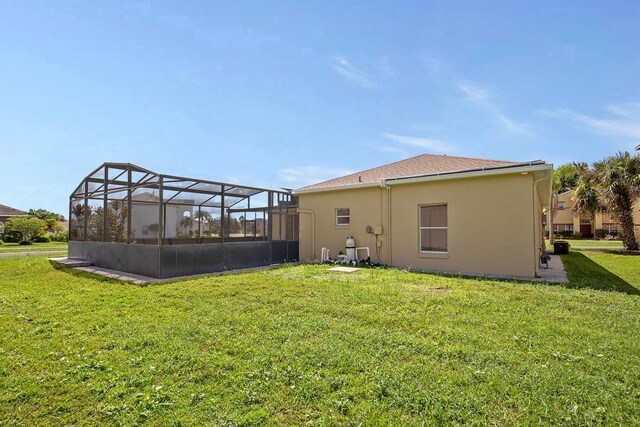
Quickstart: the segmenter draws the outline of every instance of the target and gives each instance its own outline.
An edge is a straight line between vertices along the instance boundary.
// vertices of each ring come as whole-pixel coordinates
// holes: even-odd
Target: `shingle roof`
[[[387,180],[394,179],[406,178],[480,170],[510,167],[545,163],[541,161],[527,162],[520,162],[493,160],[442,155],[424,154],[418,156],[337,178],[300,188],[296,191],[316,190],[364,184],[378,183],[383,179]]]
[[[0,204],[0,216],[4,217],[17,216],[24,216],[28,215],[28,213],[21,210],[17,209],[4,205]]]

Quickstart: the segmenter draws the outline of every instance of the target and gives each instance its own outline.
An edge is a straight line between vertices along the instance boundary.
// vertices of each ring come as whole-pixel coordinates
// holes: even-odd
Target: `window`
[[[345,226],[350,224],[350,209],[348,208],[340,208],[336,209],[336,225],[341,226]]]
[[[564,210],[565,208],[565,202],[563,201],[559,201],[558,204],[558,210]]]
[[[618,232],[618,224],[614,223],[610,223],[608,224],[603,224],[603,228],[609,232],[614,232],[614,233]]]
[[[0,221],[0,234],[4,233],[5,232],[5,228],[3,222]]]
[[[442,253],[448,251],[447,242],[448,223],[447,220],[447,204],[429,205],[420,206],[420,252],[438,252]]]
[[[554,231],[573,231],[573,224],[555,224],[553,225]]]

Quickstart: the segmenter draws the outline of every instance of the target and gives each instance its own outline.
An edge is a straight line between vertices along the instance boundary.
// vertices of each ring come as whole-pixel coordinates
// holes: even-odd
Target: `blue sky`
[[[276,188],[300,186],[424,153],[430,153],[513,160],[544,159],[557,165],[576,160],[592,162],[620,150],[632,150],[640,141],[640,2],[586,1],[479,2],[431,1],[288,2],[14,1],[0,1],[0,203],[23,209],[44,207],[67,215],[68,195],[85,175],[104,161],[130,162],[159,172]]]

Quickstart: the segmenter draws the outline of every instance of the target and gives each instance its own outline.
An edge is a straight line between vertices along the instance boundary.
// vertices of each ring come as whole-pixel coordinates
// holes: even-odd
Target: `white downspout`
[[[537,184],[541,182],[547,178],[543,177],[536,180],[534,178],[533,187],[532,197],[533,205],[533,230],[534,244],[535,246],[536,232],[536,220],[540,221],[540,218],[535,218],[537,217],[536,212],[536,199],[537,187],[536,189]],[[534,250],[534,276],[539,278],[539,257],[537,251],[539,248],[535,247]],[[544,230],[543,229],[542,242],[544,246]]]
[[[316,258],[315,231],[315,215],[314,211],[310,210],[302,209],[298,208],[297,210],[298,214],[310,214],[311,216],[311,231],[312,253],[312,259],[314,260],[318,259]]]
[[[386,224],[387,234],[387,264],[392,267],[392,246],[391,241],[392,241],[391,237],[392,233],[391,228],[391,186],[387,185],[386,179],[382,178],[380,182],[380,187],[387,190],[387,226]]]

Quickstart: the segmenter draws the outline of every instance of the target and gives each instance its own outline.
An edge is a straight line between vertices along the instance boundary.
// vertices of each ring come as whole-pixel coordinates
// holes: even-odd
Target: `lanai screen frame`
[[[96,241],[135,244],[155,244],[162,246],[167,244],[222,243],[243,240],[226,233],[232,213],[260,213],[266,227],[265,233],[258,237],[255,228],[253,236],[246,236],[246,225],[244,231],[245,237],[253,237],[252,241],[260,240],[269,241],[274,240],[272,215],[285,219],[284,227],[278,226],[279,235],[276,240],[298,241],[297,224],[292,224],[292,211],[297,205],[297,198],[289,191],[282,191],[187,177],[157,173],[129,163],[112,163],[106,162],[85,177],[70,196],[69,203],[70,232],[69,241]],[[203,237],[183,239],[166,237],[166,207],[171,205],[197,207],[200,211],[203,207],[220,209],[220,235],[218,239]],[[111,201],[126,203],[126,228],[125,238],[108,239],[108,215],[103,214],[102,239],[89,239],[89,215],[83,214],[90,209],[89,200],[101,201],[102,212],[108,212]],[[154,242],[144,239],[134,238],[132,231],[132,204],[158,205],[158,235]],[[132,196],[135,190],[146,190],[157,191],[157,201],[134,200]],[[267,206],[251,206],[252,198],[261,195],[267,195]],[[203,196],[201,203],[178,196],[187,194]],[[236,207],[244,202],[248,203],[245,207]],[[167,191],[173,192],[167,197]],[[110,171],[116,171],[112,176]],[[78,212],[83,212],[79,218]]]
[[[298,261],[298,231],[297,198],[288,189],[282,191],[158,173],[127,163],[104,163],[84,178],[69,197],[70,230],[69,235],[69,257],[90,260],[95,266],[160,278],[165,278],[261,266],[277,263]],[[199,214],[205,207],[219,218],[209,217],[209,221],[203,229],[203,216],[198,216],[197,229],[191,221],[188,236],[180,236],[178,230],[183,226],[181,214],[187,211],[195,217],[194,208]],[[141,228],[150,230],[154,227],[153,238],[142,237]],[[247,224],[253,225],[253,234],[247,232]],[[145,222],[148,226],[140,227],[141,217]]]

